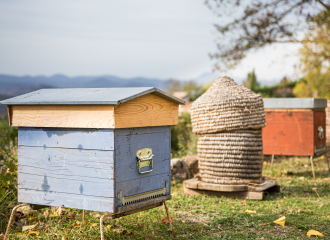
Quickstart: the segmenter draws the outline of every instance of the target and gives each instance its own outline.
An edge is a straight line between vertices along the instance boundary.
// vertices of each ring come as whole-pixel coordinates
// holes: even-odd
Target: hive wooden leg
[[[16,213],[17,208],[21,207],[22,206],[29,205],[27,204],[19,204],[21,205],[16,205],[18,206],[14,207],[10,216],[10,217],[7,227],[3,240],[6,240],[7,238],[7,236],[9,232],[10,228],[13,218],[15,211]]]
[[[108,214],[103,214],[105,215],[101,216],[100,221],[100,226],[101,240],[104,240],[103,225],[103,221],[104,217],[106,217],[114,214],[110,213],[106,213]]]
[[[85,220],[85,210],[83,210],[82,217],[82,226],[84,224]]]
[[[271,160],[271,171],[273,169],[274,155],[273,153]]]
[[[174,230],[173,223],[172,223],[168,208],[165,201],[164,200],[164,205],[166,210],[167,216],[172,230],[173,236],[174,237],[176,237]]]
[[[328,166],[328,171],[330,174],[330,169],[329,162],[327,156],[327,154],[325,154],[324,157],[326,162]]]
[[[313,156],[310,156],[311,166],[312,168],[313,178],[315,181],[315,175],[313,163]]]

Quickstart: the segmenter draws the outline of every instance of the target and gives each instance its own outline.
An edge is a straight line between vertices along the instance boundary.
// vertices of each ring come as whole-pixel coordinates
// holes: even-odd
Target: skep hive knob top
[[[257,129],[265,126],[265,120],[263,100],[261,96],[246,88],[241,85],[239,85],[232,79],[228,77],[221,77],[216,79],[210,88],[192,104],[191,113],[193,132],[197,134],[213,133],[225,131],[229,131],[241,129]]]

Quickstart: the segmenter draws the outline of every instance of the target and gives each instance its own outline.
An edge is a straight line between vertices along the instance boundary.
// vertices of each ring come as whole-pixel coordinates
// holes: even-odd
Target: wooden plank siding
[[[51,148],[45,147],[34,147],[18,146],[18,152],[19,164],[18,169],[26,171],[25,167],[32,167],[36,169],[31,174],[38,174],[43,176],[42,172],[51,174],[52,173],[61,176],[77,176],[75,177],[84,176],[94,178],[113,179],[113,171],[114,167],[113,158],[113,151],[82,150],[80,149]]]
[[[286,111],[282,112],[272,111],[265,111],[266,127],[262,129],[263,147],[263,154],[268,155],[283,155],[306,156],[314,156],[314,128],[313,111],[309,110],[310,111]]]
[[[71,194],[67,194],[56,192],[51,192],[39,191],[27,189],[19,189],[18,196],[19,202],[30,203],[41,205],[52,206],[56,206],[69,208],[89,210],[92,211],[107,212],[111,213],[115,212],[114,204],[112,198],[99,197],[82,195]]]
[[[74,148],[83,149],[113,150],[114,150],[114,142],[113,129],[82,129],[60,128],[35,128],[25,127],[19,129],[18,136],[18,144],[21,146],[29,146],[33,147],[41,145],[47,147]]]
[[[171,130],[170,126],[164,126],[162,127],[130,128],[131,129],[115,129],[114,136],[115,134],[115,189],[116,193],[122,192],[122,196],[128,196],[165,187],[166,180],[170,185],[170,157],[171,159],[170,146]],[[140,175],[136,167],[136,151],[143,148],[151,148],[154,155],[153,162],[154,168],[152,172]],[[170,187],[167,193],[170,194]]]
[[[179,104],[164,98],[152,93],[119,105],[114,107],[115,121],[115,128],[129,128],[140,127],[161,126],[176,125],[178,122],[178,112]]]
[[[113,150],[114,140],[113,130],[104,130],[86,129],[80,130],[68,129],[38,128],[21,128],[20,126],[19,131],[18,162],[18,185],[19,191],[18,200],[21,202],[53,206],[61,206],[73,208],[107,212],[114,212],[114,152]]]
[[[79,129],[57,128],[25,128],[19,127],[18,154],[18,183],[19,193],[18,198],[19,202],[55,206],[61,206],[73,208],[107,212],[113,212],[120,202],[115,199],[121,190],[123,196],[128,196],[166,187],[166,183],[170,186],[170,160],[171,156],[170,149],[171,127],[167,126],[153,127],[130,128],[120,129]],[[152,148],[154,156],[153,161],[153,171],[145,174],[140,174],[136,166],[136,151],[143,148]],[[169,186],[165,195],[171,195]]]
[[[11,126],[30,127],[45,127],[68,128],[114,128],[115,124],[114,121],[114,107],[111,105],[12,105],[12,115]]]
[[[12,111],[12,106],[8,105],[7,107],[7,111],[8,117],[9,126],[12,126],[12,114],[13,116]]]
[[[10,126],[29,127],[66,128],[84,128],[105,129],[124,128],[177,125],[178,121],[178,110],[179,104],[156,94],[152,93],[118,105],[16,105],[8,106],[8,113],[10,117]]]

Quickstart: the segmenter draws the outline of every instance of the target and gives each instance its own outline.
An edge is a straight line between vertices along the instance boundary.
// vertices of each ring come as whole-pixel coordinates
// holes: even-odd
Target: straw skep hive
[[[198,149],[199,165],[201,180],[205,182],[209,182],[221,184],[225,184],[229,182],[232,184],[259,183],[262,176],[262,141],[261,130],[237,130],[233,131],[200,135],[198,142]]]
[[[234,80],[228,77],[222,77],[217,79],[207,91],[192,104],[191,113],[193,132],[197,134],[212,133],[242,129],[259,129],[265,126],[265,118],[263,100],[261,96],[246,88],[235,83]]]
[[[191,109],[193,132],[199,134],[198,143],[198,154],[200,175],[201,181],[206,182],[220,184],[238,184],[261,183],[262,179],[262,132],[261,128],[265,126],[265,121],[263,103],[261,96],[240,85],[236,84],[230,77],[223,77],[217,79],[210,88],[210,89],[194,102]]]

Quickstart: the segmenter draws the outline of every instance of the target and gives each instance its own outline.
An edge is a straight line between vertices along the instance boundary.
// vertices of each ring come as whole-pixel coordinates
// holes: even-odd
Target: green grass
[[[172,182],[172,200],[167,202],[175,222],[174,227],[177,234],[177,239],[303,239],[309,239],[306,235],[308,230],[312,229],[323,232],[324,236],[319,239],[330,239],[330,176],[327,170],[327,166],[322,158],[315,159],[316,181],[313,180],[310,165],[308,158],[287,158],[289,159],[276,160],[272,171],[269,163],[264,164],[263,175],[275,180],[281,185],[281,193],[267,197],[262,201],[234,199],[211,197],[203,195],[190,197],[183,194],[182,182]],[[45,218],[43,214],[48,209],[42,209],[32,214],[32,218],[25,225],[39,224],[35,230],[39,232],[39,236],[31,236],[14,225],[11,229],[11,239],[62,239],[63,235],[67,239],[100,239],[99,224],[99,219],[102,213],[87,211],[86,223],[80,226],[82,211],[70,209],[62,216]],[[103,226],[108,227],[105,231],[105,239],[147,239],[173,239],[169,224],[160,224],[161,220],[166,214],[163,206],[154,209],[128,216],[115,220],[106,219]],[[0,204],[0,232],[4,233],[6,222],[10,210],[15,204],[15,196],[9,194]],[[282,216],[286,216],[286,222],[284,227],[271,222]],[[256,210],[255,214],[247,214],[244,210]],[[316,239],[313,235],[311,238]]]

